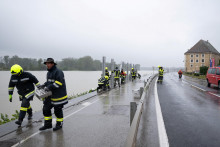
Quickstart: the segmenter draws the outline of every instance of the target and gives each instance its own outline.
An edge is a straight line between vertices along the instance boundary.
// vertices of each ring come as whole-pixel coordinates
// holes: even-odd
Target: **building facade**
[[[214,59],[213,65],[216,66],[219,64],[220,57],[220,53],[207,41],[201,40],[198,42],[190,49],[184,54],[185,56],[185,71],[188,72],[199,72],[201,66],[210,66],[210,58],[212,62]]]

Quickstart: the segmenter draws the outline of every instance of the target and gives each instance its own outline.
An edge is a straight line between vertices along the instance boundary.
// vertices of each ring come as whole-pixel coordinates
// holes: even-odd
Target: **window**
[[[217,71],[216,74],[219,75],[220,75],[220,72],[218,68],[217,67]]]
[[[216,69],[214,67],[211,72],[211,74],[215,74],[216,73]]]
[[[197,53],[196,55],[197,59],[199,56]]]
[[[201,62],[204,63],[205,61],[205,59],[202,59]]]
[[[196,63],[200,62],[198,61],[200,60],[196,59]]]
[[[193,67],[193,64],[189,65],[192,67]]]
[[[204,65],[205,64],[201,64],[202,68]]]
[[[191,59],[190,62],[193,63],[193,59]]]
[[[209,68],[208,73],[211,74],[212,68]]]
[[[193,54],[191,54],[191,59],[193,56]]]
[[[205,56],[205,54],[202,54],[201,57],[204,58]]]

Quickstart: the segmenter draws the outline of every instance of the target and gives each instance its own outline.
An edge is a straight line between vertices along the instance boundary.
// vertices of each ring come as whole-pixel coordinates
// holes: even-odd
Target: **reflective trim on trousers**
[[[46,116],[45,115],[44,120],[51,120],[52,118],[52,116]]]
[[[55,121],[62,122],[63,122],[63,118],[57,118],[57,120]]]
[[[28,108],[22,107],[19,109],[22,111],[27,111]]]

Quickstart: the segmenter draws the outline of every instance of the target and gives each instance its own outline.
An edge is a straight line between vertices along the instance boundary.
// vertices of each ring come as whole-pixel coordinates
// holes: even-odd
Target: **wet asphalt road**
[[[130,82],[125,85],[118,87],[107,92],[96,96],[77,105],[75,105],[64,110],[64,124],[63,129],[58,131],[54,132],[50,129],[46,131],[39,132],[38,129],[42,126],[42,122],[36,122],[32,121],[26,127],[17,129],[16,132],[13,132],[1,138],[0,137],[0,141],[13,145],[25,147],[36,146],[49,146],[88,147],[116,147],[123,146],[127,136],[130,125],[130,101],[139,101],[139,99],[135,99],[132,90],[138,89],[144,86],[143,79],[134,82]],[[53,119],[53,125],[55,125],[55,119]],[[15,144],[19,142],[22,144]]]
[[[219,90],[214,87],[209,88],[205,86],[201,85],[197,85],[193,82],[183,77],[183,79],[178,79],[177,73],[168,73],[164,75],[164,80],[163,84],[158,84],[157,87],[162,113],[169,142],[170,147],[219,147],[220,145],[220,98],[220,94]]]

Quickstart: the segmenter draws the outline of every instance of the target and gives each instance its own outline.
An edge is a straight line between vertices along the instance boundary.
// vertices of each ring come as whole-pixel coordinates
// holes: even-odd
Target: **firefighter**
[[[123,70],[122,68],[120,75],[121,79],[121,84],[124,84],[125,82],[126,74]]]
[[[120,88],[120,77],[119,79],[120,73],[120,69],[119,71],[118,67],[116,67],[115,70],[112,71],[113,74],[114,72],[114,88],[116,85],[116,81],[118,84]]]
[[[22,102],[21,105],[19,117],[17,121],[15,123],[20,126],[21,126],[23,120],[27,112],[28,114],[28,119],[29,121],[32,117],[32,109],[30,103],[33,99],[35,90],[34,83],[35,85],[35,86],[39,87],[41,86],[38,80],[35,76],[28,72],[23,71],[22,67],[20,65],[16,64],[11,67],[11,72],[12,76],[11,76],[8,88],[9,94],[9,101],[12,102],[12,97],[14,89],[15,86],[17,88],[20,100]]]
[[[55,131],[61,129],[63,125],[63,106],[68,103],[66,87],[64,76],[64,74],[61,70],[56,67],[57,64],[55,63],[53,58],[47,58],[47,59],[44,63],[47,67],[48,72],[47,75],[47,80],[44,84],[43,86],[46,91],[50,90],[51,92],[52,90],[52,96],[45,98],[43,108],[44,122],[44,126],[38,129],[40,130],[44,130],[52,128],[52,116],[51,109],[54,108],[54,113],[57,119],[56,120],[56,125],[53,129],[53,131]]]
[[[109,77],[110,75],[109,74],[108,67],[105,67],[105,75]]]
[[[159,73],[158,80],[157,82],[160,83],[158,82],[162,83],[163,81],[163,75],[164,71],[162,66],[158,66],[159,69],[158,73],[159,71],[158,75]]]
[[[131,73],[132,77],[132,81],[136,79],[136,70],[135,72],[134,68],[132,68]]]

